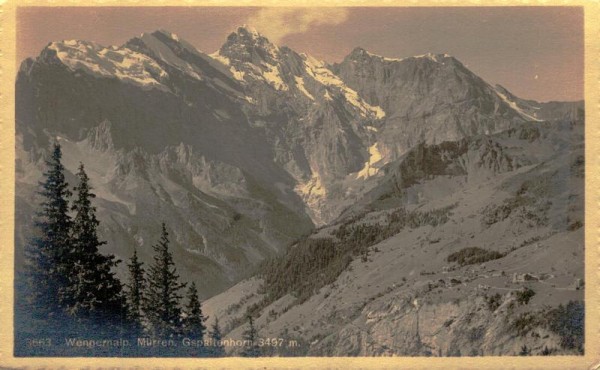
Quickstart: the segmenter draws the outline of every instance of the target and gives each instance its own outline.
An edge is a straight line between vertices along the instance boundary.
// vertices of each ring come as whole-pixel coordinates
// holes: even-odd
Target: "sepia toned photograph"
[[[496,357],[583,357],[590,348],[586,344],[586,311],[596,309],[586,301],[587,278],[586,249],[598,247],[586,237],[586,137],[584,6],[418,7],[382,7],[140,6],[16,6],[14,105],[14,249],[11,356],[15,358],[203,358]]]

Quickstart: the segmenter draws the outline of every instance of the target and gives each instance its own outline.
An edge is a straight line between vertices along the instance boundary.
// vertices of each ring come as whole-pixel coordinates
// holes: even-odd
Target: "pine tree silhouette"
[[[183,321],[182,333],[184,337],[198,341],[198,343],[203,343],[205,337],[206,327],[204,324],[206,320],[203,314],[196,287],[193,281],[187,292],[187,303],[183,311],[184,320]],[[206,348],[199,348],[193,347],[191,353],[197,356],[202,355],[203,356],[207,354]]]
[[[204,340],[206,327],[204,323],[206,319],[203,314],[198,296],[198,292],[193,281],[187,292],[187,298],[188,302],[184,310],[185,319],[184,320],[183,334],[189,338]]]
[[[69,284],[65,296],[65,303],[68,313],[81,321],[89,321],[96,324],[100,324],[105,330],[109,330],[108,325],[117,326],[122,322],[125,305],[121,282],[115,277],[115,273],[111,271],[118,263],[113,255],[104,255],[100,253],[99,247],[107,243],[99,240],[97,229],[100,224],[96,217],[96,208],[92,205],[91,201],[95,196],[89,183],[89,179],[82,163],[77,174],[79,182],[75,189],[77,196],[73,203],[72,210],[76,213],[72,223],[72,254],[70,259],[71,269],[69,275]]]
[[[184,288],[187,284],[180,284],[178,280],[179,279],[169,247],[168,233],[166,229],[166,225],[163,222],[160,240],[153,248],[155,252],[153,264],[149,268],[147,278],[147,287],[144,302],[144,312],[154,336],[165,339],[175,337],[181,334],[181,312],[179,291]]]
[[[71,195],[64,174],[65,169],[61,162],[62,154],[60,144],[54,144],[53,151],[50,158],[46,162],[47,170],[43,173],[45,180],[39,184],[43,188],[39,193],[44,199],[41,203],[41,210],[37,215],[35,225],[39,231],[39,235],[32,240],[26,247],[26,275],[29,297],[28,303],[31,307],[33,316],[50,320],[64,314],[63,304],[66,299],[66,291],[69,284],[68,274],[70,273],[71,253],[71,245],[70,234],[72,222],[69,212],[68,199]]]
[[[143,273],[145,273],[142,262],[138,260],[136,248],[135,249],[128,265],[129,275],[129,281],[126,287],[126,294],[128,309],[129,320],[131,324],[132,334],[137,335],[142,334],[143,330],[143,309],[144,291],[146,288],[146,281]]]
[[[210,334],[211,344],[209,353],[211,357],[222,357],[226,354],[222,343],[221,342],[222,338],[221,327],[220,329],[218,318],[215,318],[215,321],[211,328]]]
[[[245,330],[243,334],[243,339],[245,343],[245,347],[242,353],[242,357],[259,357],[261,353],[260,348],[258,345],[258,334],[256,329],[254,326],[254,322],[252,316],[248,314],[248,329]]]

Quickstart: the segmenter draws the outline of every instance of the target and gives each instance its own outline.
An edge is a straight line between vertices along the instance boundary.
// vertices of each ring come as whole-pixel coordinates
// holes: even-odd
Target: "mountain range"
[[[83,39],[48,43],[37,58],[22,61],[16,84],[17,183],[16,228],[17,266],[22,265],[21,249],[31,235],[36,205],[36,192],[51,142],[60,142],[71,185],[79,162],[85,164],[96,194],[102,237],[108,242],[104,250],[126,261],[136,247],[142,261],[149,261],[163,220],[171,231],[175,261],[184,280],[194,280],[212,312],[230,323],[230,334],[240,330],[243,307],[259,302],[265,274],[252,277],[261,262],[273,257],[280,261],[304,241],[337,235],[333,240],[342,244],[348,228],[375,224],[388,228],[394,211],[419,212],[416,223],[400,228],[376,245],[380,251],[362,261],[355,253],[330,284],[301,303],[291,291],[255,306],[263,332],[277,334],[286,327],[303,327],[296,335],[309,343],[312,354],[403,354],[450,353],[461,347],[498,355],[521,344],[497,334],[479,337],[470,344],[458,333],[471,327],[462,318],[446,326],[436,315],[461,311],[447,301],[463,297],[470,313],[482,298],[465,291],[502,280],[505,274],[537,273],[553,266],[554,286],[568,285],[583,275],[583,102],[539,102],[519,98],[500,85],[492,86],[448,54],[432,54],[396,59],[375,55],[358,46],[339,63],[331,64],[273,43],[249,26],[241,26],[229,35],[220,50],[207,55],[173,33],[161,30],[136,36],[120,46],[103,46]],[[465,283],[461,294],[448,278],[447,254],[474,246],[496,250],[506,255],[477,272],[489,280]],[[432,301],[420,311],[432,322],[431,331],[445,328],[449,344],[441,345],[440,338],[420,333],[418,349],[398,339],[414,325],[397,316],[416,307],[407,297]],[[569,263],[540,267],[546,253],[559,254],[566,240],[579,245]],[[446,208],[443,226],[433,227],[426,213]],[[310,325],[304,325],[310,312],[321,312]],[[441,292],[433,300],[431,284],[438,284]],[[473,265],[463,265],[455,273],[462,276]],[[226,310],[247,295],[245,302],[235,309]],[[516,266],[525,258],[531,259],[532,265]],[[398,322],[398,328],[383,329],[391,321]],[[489,316],[477,318],[487,328]]]

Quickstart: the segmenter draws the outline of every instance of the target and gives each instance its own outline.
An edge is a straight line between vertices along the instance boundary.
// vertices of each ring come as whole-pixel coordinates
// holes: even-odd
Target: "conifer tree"
[[[153,248],[155,252],[153,264],[149,268],[147,278],[147,286],[144,303],[144,313],[149,323],[152,332],[156,337],[163,338],[168,338],[176,336],[181,333],[181,312],[179,291],[184,288],[186,284],[180,284],[178,280],[179,279],[169,247],[168,233],[163,222],[160,240]]]
[[[68,312],[80,320],[87,320],[104,325],[121,322],[125,304],[121,284],[112,270],[118,263],[113,255],[102,255],[98,248],[107,242],[100,241],[97,232],[99,222],[96,217],[96,208],[92,205],[91,201],[95,196],[89,183],[89,179],[81,163],[77,174],[79,182],[75,189],[77,196],[73,203],[72,209],[75,213],[72,225],[72,235],[71,271],[69,275],[69,285],[66,291],[65,300]]]
[[[129,281],[126,292],[129,318],[133,330],[135,334],[141,334],[143,329],[143,301],[144,297],[143,293],[146,287],[146,283],[144,273],[143,263],[138,260],[136,248],[135,249],[128,265],[129,273]]]
[[[38,213],[35,224],[39,231],[39,235],[32,240],[26,247],[26,275],[30,301],[34,316],[44,317],[49,320],[62,314],[66,290],[69,284],[68,274],[70,270],[71,245],[70,238],[70,233],[72,222],[69,212],[68,199],[71,195],[64,174],[65,169],[61,162],[62,154],[60,145],[55,143],[50,157],[46,162],[47,170],[43,173],[45,180],[39,184],[43,189],[38,193],[44,198],[41,204],[41,209]]]
[[[194,282],[193,281],[187,292],[187,298],[188,302],[185,308],[184,313],[185,317],[183,323],[183,333],[186,337],[202,341],[204,338],[206,327],[204,323],[206,319],[203,314],[198,296],[198,293]]]
[[[211,328],[210,334],[211,344],[209,354],[213,357],[222,357],[225,355],[225,351],[222,342],[221,343],[222,338],[221,327],[220,329],[218,318],[215,318],[215,321]]]
[[[242,353],[242,357],[260,357],[260,348],[258,345],[258,334],[256,329],[254,325],[253,319],[251,315],[248,315],[248,328],[243,333],[243,338],[245,347]]]
[[[544,345],[544,348],[541,354],[543,356],[547,356],[551,354],[551,352],[546,345],[545,347]]]

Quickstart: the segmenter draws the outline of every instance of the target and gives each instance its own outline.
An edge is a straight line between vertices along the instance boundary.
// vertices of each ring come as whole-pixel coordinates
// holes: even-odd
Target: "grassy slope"
[[[583,279],[583,178],[578,177],[582,147],[575,141],[548,139],[544,142],[528,144],[506,139],[501,143],[513,157],[522,156],[528,148],[537,148],[518,169],[496,174],[473,171],[464,176],[439,176],[420,181],[404,191],[406,209],[425,212],[453,205],[449,221],[437,227],[427,226],[408,228],[372,247],[367,259],[357,257],[335,280],[301,304],[289,294],[259,312],[260,316],[256,321],[262,336],[281,336],[284,332],[311,345],[307,353],[347,355],[397,354],[424,355],[516,354],[524,344],[538,353],[546,346],[566,353],[569,349],[560,349],[560,337],[543,325],[529,328],[524,338],[515,331],[514,323],[525,312],[536,312],[546,307],[583,299],[583,290],[577,288],[578,279]],[[471,246],[504,253],[504,257],[481,263],[462,266],[447,261],[448,256]],[[358,222],[374,222],[390,211],[387,207],[395,202],[386,201],[371,202],[368,214]],[[221,320],[242,316],[248,306],[239,308],[236,314],[216,313],[216,298],[206,302]],[[517,303],[517,295],[526,285],[536,293],[526,305]],[[319,230],[318,237],[331,236],[339,226],[335,225]],[[495,294],[500,294],[497,307],[490,309],[488,302]],[[243,329],[243,325],[232,330],[228,335],[238,337]],[[551,148],[561,144],[569,150],[553,152]],[[523,281],[525,274],[530,274],[535,279]],[[416,322],[417,310],[420,316],[418,331]]]

